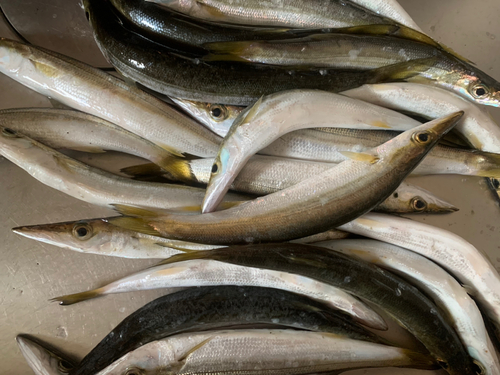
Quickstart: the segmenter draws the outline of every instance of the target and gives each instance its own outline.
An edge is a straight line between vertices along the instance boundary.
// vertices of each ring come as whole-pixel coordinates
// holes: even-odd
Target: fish
[[[297,69],[326,68],[335,69],[360,70],[374,69],[412,60],[438,57],[443,60],[447,57],[438,47],[425,43],[386,35],[386,34],[364,35],[345,33],[323,33],[319,34],[311,34],[304,37],[280,40],[248,40],[208,43],[203,46],[211,52],[202,57],[206,61],[236,61],[246,63],[290,67]]]
[[[446,230],[408,219],[379,213],[368,213],[361,217],[339,227],[339,229],[406,248],[419,254],[435,262],[457,279],[485,312],[487,316],[491,319],[497,330],[496,335],[499,336],[498,331],[500,327],[500,276],[489,260],[477,249],[471,244],[459,236]]]
[[[256,325],[260,324],[314,331],[336,333],[342,330],[351,334],[358,332],[360,337],[377,341],[377,336],[354,323],[346,316],[328,308],[320,303],[303,296],[277,289],[251,287],[219,286],[191,288],[161,297],[147,304],[127,317],[84,357],[70,375],[94,375],[127,353],[150,342],[184,332],[194,332],[202,330],[219,329],[234,326]]]
[[[195,251],[209,250],[222,247],[222,245],[210,245],[174,240],[124,229],[110,224],[107,219],[93,219],[47,224],[15,227],[11,231],[24,237],[77,252],[134,259],[165,259],[177,254]],[[346,238],[350,234],[337,230],[330,231],[296,240],[293,242],[308,243]]]
[[[57,149],[69,149],[93,153],[102,153],[106,151],[117,151],[141,157],[152,162],[161,167],[167,167],[176,157],[166,150],[149,141],[105,120],[82,112],[62,109],[40,108],[17,108],[0,111],[0,126],[16,131],[48,146]]]
[[[500,153],[500,128],[485,108],[480,107],[456,94],[440,88],[414,83],[386,83],[382,84],[365,85],[358,88],[342,92],[342,95],[361,100],[377,105],[399,111],[416,114],[427,119],[432,119],[447,115],[462,109],[466,113],[453,130],[458,133],[467,141],[469,145],[481,151],[493,153]]]
[[[179,255],[162,262],[166,264],[191,259],[209,259],[236,265],[266,269],[297,274],[335,286],[382,309],[420,340],[433,356],[446,367],[450,373],[463,374],[471,373],[471,362],[458,336],[448,322],[448,317],[442,314],[435,304],[416,288],[412,286],[401,278],[370,263],[323,248],[312,245],[282,243],[280,244],[261,244],[230,247]]]
[[[205,47],[212,52],[203,58],[207,61],[236,61],[245,63],[278,66],[287,69],[347,69],[358,70],[375,69],[392,65],[406,64],[410,67],[413,61],[422,66],[412,74],[400,78],[395,75],[387,81],[403,81],[429,85],[439,87],[455,93],[478,104],[500,107],[500,83],[477,67],[439,48],[425,43],[383,35],[370,35],[330,34],[324,33],[290,40],[264,41],[246,41],[209,43]]]
[[[393,65],[370,71],[347,71],[327,69],[303,72],[290,69],[277,69],[273,67],[251,66],[247,64],[224,62],[205,62],[200,59],[184,56],[167,47],[151,41],[129,30],[122,25],[106,3],[98,0],[84,0],[84,6],[97,44],[110,63],[124,76],[150,89],[169,96],[190,100],[229,105],[249,105],[255,103],[261,96],[291,89],[316,89],[334,92],[344,91],[369,83],[384,82],[413,76],[429,69],[429,62],[413,62]]]
[[[174,239],[209,244],[220,244],[225,245],[246,243],[287,241],[311,235],[334,228],[359,216],[375,207],[393,193],[402,181],[438,141],[443,134],[449,131],[462,114],[458,113],[423,125],[403,133],[382,146],[362,154],[355,154],[352,158],[327,171],[281,191],[240,204],[222,211],[199,215],[166,215],[154,217],[129,217],[137,214],[134,208],[118,207],[118,211],[128,216],[120,218],[110,219],[110,223],[129,229],[150,232]]]
[[[268,146],[282,136],[295,130],[320,126],[368,128],[388,128],[392,126],[389,119],[384,117],[377,107],[370,107],[362,102],[351,102],[344,97],[335,94],[317,91],[294,90],[266,96],[243,112],[235,121],[222,143],[212,168],[212,174],[207,187],[207,192],[203,204],[203,212],[210,212],[215,207],[226,192],[235,177],[241,170],[251,156]],[[329,142],[326,152],[329,156],[332,147]],[[297,157],[282,150],[289,157]],[[298,147],[298,151],[303,153],[302,147]],[[314,155],[314,160],[318,160],[318,156]],[[334,117],[327,114],[336,113]],[[263,152],[270,154],[269,149]],[[410,127],[416,129],[416,124]],[[320,140],[325,137],[319,135]],[[350,156],[344,152],[344,156]],[[281,143],[277,142],[278,148]]]
[[[336,28],[360,25],[383,24],[397,24],[396,22],[377,14],[350,1],[328,0],[311,2],[278,0],[271,3],[266,1],[226,0],[146,0],[165,6],[174,11],[188,15],[194,18],[220,23],[274,27],[301,28],[313,29],[318,28]]]
[[[139,207],[146,207],[150,210],[159,210],[180,207],[200,206],[205,190],[179,185],[136,181],[107,172],[80,162],[8,128],[0,127],[0,154],[27,172],[33,177],[44,184],[80,200],[93,204],[114,209],[116,204],[124,204]],[[241,195],[233,195],[234,202],[240,202],[248,198]]]
[[[260,196],[270,194],[292,186],[305,179],[318,175],[335,166],[333,163],[323,163],[258,155],[254,155],[247,163],[231,185],[231,190]],[[420,187],[403,181],[398,188],[384,201],[372,210],[376,212],[409,213],[417,213],[424,212],[428,213],[451,212],[458,211],[457,207],[437,197],[432,193]],[[184,162],[187,167],[181,169],[187,173],[182,177],[183,182],[190,184],[207,184],[210,178],[213,159],[196,159]],[[132,176],[140,176],[143,172],[162,175],[162,169],[151,170],[152,166],[147,164],[125,168],[121,171]],[[167,178],[171,178],[169,173],[163,175]]]
[[[130,374],[127,370],[133,369],[134,374],[157,374],[161,373],[198,375],[212,373],[234,375],[242,374],[255,375],[267,374],[280,375],[293,375],[331,372],[337,370],[353,368],[386,367],[408,367],[430,369],[435,367],[433,360],[425,355],[406,349],[354,340],[332,334],[316,332],[301,332],[286,330],[253,329],[255,330],[230,330],[182,334],[149,343],[125,355],[103,370],[97,375],[117,375]]]
[[[394,20],[401,24],[418,31],[422,31],[412,18],[396,0],[350,0],[353,2],[380,15]]]
[[[26,335],[18,335],[16,338],[17,343],[21,352],[32,370],[34,371],[35,375],[66,375],[74,368],[75,368],[78,362],[70,356],[63,354],[58,350],[36,338]]]
[[[356,321],[368,327],[380,330],[387,330],[388,326],[381,316],[356,298],[338,288],[297,274],[229,264],[208,259],[176,260],[175,255],[169,263],[151,267],[114,281],[96,289],[52,298],[51,300],[63,305],[70,305],[109,294],[122,293],[144,290],[226,285],[249,286],[279,289],[303,295],[322,303],[329,307],[343,312],[350,316]]]
[[[149,140],[177,156],[182,156],[186,153],[202,157],[215,156],[221,139],[200,125],[192,119],[152,96],[133,86],[129,85],[107,73],[66,56],[34,46],[0,37],[0,72],[33,90],[41,94],[52,98],[70,107],[101,118],[117,125],[141,137]]]
[[[424,292],[449,316],[454,327],[477,368],[476,374],[491,375],[500,373],[500,366],[495,348],[488,335],[481,313],[476,304],[469,296],[467,292],[456,280],[440,267],[426,258],[406,249],[379,241],[371,240],[341,240],[318,243],[314,245],[343,253],[349,256],[353,256],[385,268],[410,282]]]

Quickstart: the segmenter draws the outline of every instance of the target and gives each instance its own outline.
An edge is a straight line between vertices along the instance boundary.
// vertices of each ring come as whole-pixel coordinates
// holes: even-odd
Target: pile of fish
[[[105,375],[188,374],[332,374],[356,368],[382,367],[441,368],[453,375],[500,375],[496,344],[500,338],[500,276],[486,257],[472,245],[455,234],[390,213],[446,213],[458,209],[422,188],[404,182],[408,175],[455,174],[500,178],[500,130],[482,106],[500,106],[500,83],[445,46],[422,33],[396,1],[352,0],[84,0],[84,10],[99,48],[121,78],[52,51],[8,39],[0,39],[0,72],[59,103],[57,108],[0,110],[0,154],[46,185],[86,202],[115,209],[115,217],[13,228],[16,234],[75,251],[119,257],[164,259],[161,263],[93,290],[53,298],[65,306],[109,294],[163,288],[181,288],[142,307],[120,323],[80,362],[73,361],[37,340],[21,334],[16,340],[35,374]],[[116,151],[141,157],[147,162],[112,173],[86,164],[61,151],[74,150],[90,153]],[[382,336],[388,326],[387,315],[422,343],[420,349],[408,350]]]

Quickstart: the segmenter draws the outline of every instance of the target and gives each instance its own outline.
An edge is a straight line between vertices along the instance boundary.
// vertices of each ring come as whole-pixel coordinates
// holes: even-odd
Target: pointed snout
[[[461,119],[464,114],[464,111],[459,111],[452,114],[436,119],[425,124],[419,127],[422,130],[428,130],[433,132],[440,137],[444,135],[450,131],[457,123]]]

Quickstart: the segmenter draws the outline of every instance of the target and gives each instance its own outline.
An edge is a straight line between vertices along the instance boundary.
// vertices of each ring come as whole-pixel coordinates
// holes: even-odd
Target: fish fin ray
[[[162,237],[160,233],[151,226],[149,224],[148,219],[144,218],[136,217],[129,217],[123,216],[121,217],[117,217],[109,219],[108,218],[108,222],[112,225],[118,226],[118,227],[129,230],[153,236]]]
[[[212,340],[213,340],[214,336],[213,336],[204,340],[190,349],[180,357],[179,356],[178,362],[184,362],[188,357],[207,344]]]
[[[370,154],[366,153],[362,153],[347,151],[339,151],[342,155],[352,160],[370,163],[370,164],[374,164],[380,160],[377,156]]]
[[[130,216],[151,217],[158,217],[159,215],[158,213],[152,210],[147,209],[138,207],[120,204],[112,204],[112,205],[117,212],[123,215]]]

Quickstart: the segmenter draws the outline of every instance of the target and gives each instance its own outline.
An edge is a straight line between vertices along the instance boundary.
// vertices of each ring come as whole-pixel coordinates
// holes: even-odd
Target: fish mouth
[[[31,369],[38,375],[60,375],[69,373],[74,368],[76,364],[73,358],[69,358],[55,349],[39,340],[27,335],[22,334],[15,337],[20,350]]]

